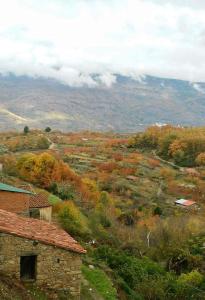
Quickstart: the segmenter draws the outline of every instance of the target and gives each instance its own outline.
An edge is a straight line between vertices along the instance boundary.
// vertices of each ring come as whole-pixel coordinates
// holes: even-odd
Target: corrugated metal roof
[[[181,205],[186,206],[190,206],[196,203],[195,201],[183,199],[179,199],[175,201],[175,203]]]
[[[8,185],[0,182],[0,191],[6,191],[19,193],[32,194],[34,193],[31,192],[23,189],[17,188],[13,186]]]

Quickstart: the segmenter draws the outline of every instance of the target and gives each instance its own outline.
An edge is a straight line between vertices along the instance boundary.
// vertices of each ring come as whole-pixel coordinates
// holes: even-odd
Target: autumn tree
[[[205,152],[201,153],[196,157],[196,164],[200,166],[205,166]]]
[[[17,166],[18,171],[20,176],[24,179],[33,183],[35,183],[42,187],[47,188],[54,182],[59,182],[69,180],[73,181],[77,177],[73,171],[69,167],[69,166],[62,161],[57,159],[49,153],[44,152],[44,153],[38,155],[29,153],[22,156],[18,159]]]

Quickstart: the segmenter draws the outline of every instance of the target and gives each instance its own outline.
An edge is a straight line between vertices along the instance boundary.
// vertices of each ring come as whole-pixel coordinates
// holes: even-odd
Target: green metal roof
[[[23,189],[17,188],[13,186],[8,185],[0,182],[0,191],[6,191],[19,193],[32,194],[34,193],[31,192]]]

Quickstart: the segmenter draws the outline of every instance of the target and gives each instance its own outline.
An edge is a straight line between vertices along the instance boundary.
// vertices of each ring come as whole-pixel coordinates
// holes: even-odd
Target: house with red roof
[[[42,193],[37,194],[29,188],[25,189],[19,188],[9,185],[0,182],[0,209],[6,210],[12,212],[22,215],[28,216],[39,219],[44,220],[51,222],[52,214],[52,206],[49,202],[46,194]]]
[[[67,299],[80,299],[81,272],[81,265],[82,255],[86,252],[81,245],[77,242],[67,233],[63,230],[45,221],[23,217],[13,213],[0,209],[0,272],[8,276],[24,281],[35,282],[36,285],[55,292],[62,291],[67,295]]]

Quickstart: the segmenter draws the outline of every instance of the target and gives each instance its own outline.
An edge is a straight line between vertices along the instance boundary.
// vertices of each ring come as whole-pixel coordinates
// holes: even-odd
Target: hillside
[[[116,81],[110,88],[100,84],[98,75],[93,75],[93,79],[97,85],[96,87],[71,87],[49,79],[10,76],[0,77],[0,131],[11,129],[21,128],[26,125],[36,128],[44,128],[48,126],[66,131],[87,129],[99,131],[111,131],[132,132],[139,131],[151,124],[158,122],[185,125],[204,125],[205,103],[205,83],[191,83],[187,81],[168,79],[146,76],[137,79],[115,74]]]
[[[205,271],[204,262],[205,224],[204,220],[205,204],[205,128],[181,128],[168,126],[163,128],[153,127],[137,135],[90,132],[67,133],[55,132],[46,133],[42,131],[34,130],[26,134],[6,132],[0,134],[2,143],[0,161],[4,165],[0,177],[0,181],[19,187],[32,187],[46,195],[53,206],[53,221],[66,230],[88,250],[83,259],[82,299],[123,300],[155,300],[174,299],[178,300],[203,299],[205,292]],[[195,201],[195,205],[187,208],[175,204],[176,199],[187,199]],[[43,138],[51,143],[38,143]],[[44,295],[42,299],[48,299]]]

